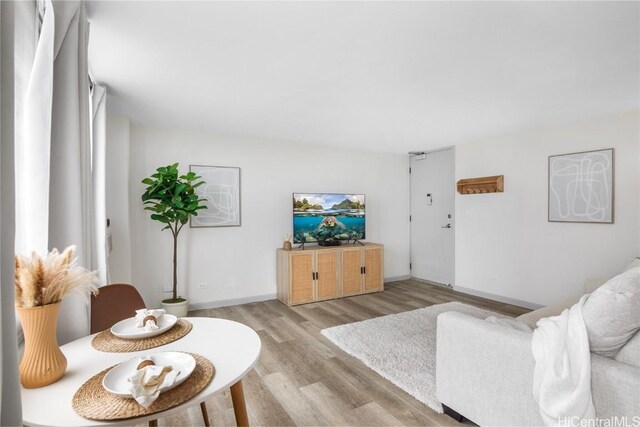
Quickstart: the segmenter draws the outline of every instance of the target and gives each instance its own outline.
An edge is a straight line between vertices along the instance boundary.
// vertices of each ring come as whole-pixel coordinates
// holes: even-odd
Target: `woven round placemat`
[[[197,360],[195,369],[185,382],[170,390],[159,395],[158,399],[147,409],[140,405],[132,398],[125,398],[112,395],[103,388],[102,383],[103,378],[113,367],[107,369],[92,377],[79,388],[72,399],[72,407],[77,414],[87,419],[103,421],[123,420],[152,414],[166,410],[186,402],[202,391],[211,381],[215,373],[215,368],[210,361],[199,355],[187,352]]]
[[[192,324],[188,321],[184,319],[179,319],[175,326],[168,330],[168,331],[156,336],[137,340],[125,339],[117,337],[111,333],[109,329],[103,331],[97,334],[93,339],[91,343],[96,350],[107,352],[132,352],[145,350],[173,342],[187,335],[192,330]]]

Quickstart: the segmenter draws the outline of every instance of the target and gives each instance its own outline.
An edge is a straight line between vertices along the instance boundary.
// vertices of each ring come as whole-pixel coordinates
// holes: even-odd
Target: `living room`
[[[528,330],[510,331],[512,318],[556,305],[544,317],[559,316],[567,308],[582,304],[587,332],[596,299],[579,300],[621,274],[626,281],[618,312],[628,316],[614,355],[591,344],[594,384],[584,393],[587,409],[565,411],[564,417],[623,419],[631,426],[639,412],[640,367],[615,357],[638,359],[638,310],[638,278],[623,276],[640,252],[640,2],[106,2],[96,1],[46,17],[56,4],[2,2],[2,266],[3,384],[1,424],[50,425],[94,422],[175,425],[452,425],[460,421],[486,425],[551,425],[542,408],[545,400],[506,381],[492,386],[492,378],[523,370],[522,388],[534,383],[532,336],[542,336],[530,314]],[[229,361],[210,358],[216,372],[191,399],[150,413],[88,415],[68,395],[63,418],[51,418],[33,402],[61,385],[74,392],[97,372],[133,357],[125,352],[95,353],[96,367],[86,367],[83,378],[73,377],[72,349],[93,345],[90,305],[80,294],[63,299],[56,337],[70,364],[57,382],[33,389],[19,385],[14,303],[14,258],[76,244],[81,267],[96,272],[96,285],[132,284],[148,309],[159,309],[175,290],[186,299],[193,330],[184,337],[195,340],[205,319],[228,319],[247,326],[236,338],[188,349],[175,340],[171,349],[201,353],[228,346]],[[34,41],[21,39],[69,16],[86,40],[87,83],[92,89],[91,155],[80,162],[54,144],[68,129],[45,128],[51,137],[51,191],[24,180],[44,163],[28,162],[24,145],[38,105],[47,103],[41,88],[52,86],[53,118],[66,89],[37,69],[43,34]],[[179,174],[225,168],[235,176],[235,216],[231,223],[197,226],[211,206],[180,225],[179,239],[151,217],[143,198],[157,169],[178,163]],[[362,215],[367,227],[359,238],[333,242],[301,241],[293,217],[315,213],[292,210],[292,194],[363,196],[362,213],[329,216],[343,229],[348,215]],[[552,201],[569,198],[576,180],[557,193],[551,172],[555,161],[592,162],[591,154],[605,159],[604,178],[577,175],[595,195],[609,197],[600,213],[568,218],[553,210]],[[346,292],[345,252],[380,245],[380,284],[368,293],[364,269],[360,295]],[[280,274],[280,256],[310,255],[310,298],[298,303],[280,295],[279,286],[296,293],[292,272]],[[499,328],[527,354],[503,351],[524,365],[505,366],[474,342],[474,335],[500,348],[503,336],[485,326]],[[318,253],[335,255],[334,290],[321,299]],[[626,379],[611,392],[595,363],[622,363]],[[426,341],[402,342],[410,314],[425,313],[414,325],[430,325]],[[420,183],[415,171],[443,157],[450,162],[435,183]],[[224,365],[242,359],[233,346],[252,347],[256,354],[230,383]],[[493,396],[493,404],[466,394],[478,390],[464,382],[482,382],[481,394],[500,387],[507,396]],[[463,192],[456,183],[493,176],[490,187]],[[413,351],[427,347],[431,358],[411,366]],[[441,212],[420,227],[419,207]],[[93,188],[90,202],[63,193],[84,194],[85,184]],[[76,232],[73,224],[109,224]],[[481,369],[460,354],[477,354]]]

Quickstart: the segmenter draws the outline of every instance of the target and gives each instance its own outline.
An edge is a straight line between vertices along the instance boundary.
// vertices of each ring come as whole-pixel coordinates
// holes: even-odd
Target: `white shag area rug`
[[[443,413],[443,407],[436,397],[436,321],[439,314],[450,311],[462,312],[480,318],[494,316],[503,317],[497,313],[456,302],[451,302],[405,312],[342,325],[325,329],[320,332],[347,353],[359,359],[367,366],[438,413]]]

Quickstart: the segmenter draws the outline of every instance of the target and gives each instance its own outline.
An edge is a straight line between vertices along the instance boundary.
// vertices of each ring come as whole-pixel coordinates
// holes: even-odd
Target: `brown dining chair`
[[[135,287],[129,284],[112,284],[99,288],[99,294],[91,296],[91,335],[109,328],[121,320],[135,316],[136,310],[146,308],[144,301]],[[205,402],[201,402],[200,406],[204,421],[206,427],[210,426]],[[152,420],[148,423],[150,427],[158,426],[157,420]]]
[[[146,307],[143,299],[135,287],[129,284],[111,284],[103,287],[99,288],[99,294],[91,296],[91,334],[96,333],[112,327],[113,325],[122,320],[135,316],[135,311]]]

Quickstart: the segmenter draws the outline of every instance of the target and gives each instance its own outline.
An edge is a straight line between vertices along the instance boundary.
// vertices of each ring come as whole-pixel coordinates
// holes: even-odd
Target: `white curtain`
[[[14,310],[13,263],[14,247],[14,166],[13,162],[14,148],[14,53],[15,10],[13,2],[0,2],[0,67],[1,73],[0,90],[0,259],[0,337],[2,344],[0,351],[0,426],[17,426],[22,424],[20,390],[19,386],[16,329]]]
[[[91,92],[92,122],[91,120],[92,156],[93,210],[93,236],[95,236],[94,249],[92,253],[92,264],[98,273],[100,282],[105,284],[110,282],[107,259],[108,255],[106,237],[106,153],[106,87],[94,83]]]
[[[35,251],[43,254],[54,247],[62,249],[70,245],[76,245],[80,265],[98,271],[100,278],[106,278],[104,240],[104,212],[98,213],[97,208],[104,209],[104,201],[96,202],[95,196],[104,198],[104,190],[94,187],[97,175],[104,174],[104,161],[93,157],[104,153],[104,147],[94,152],[91,147],[90,129],[92,116],[91,111],[87,60],[88,28],[84,3],[79,1],[50,2],[37,2],[39,30],[33,36],[35,52],[28,75],[20,118],[21,136],[16,145],[16,253],[28,253]],[[58,340],[62,344],[89,333],[88,303],[82,297],[72,295],[64,299],[58,322]]]

